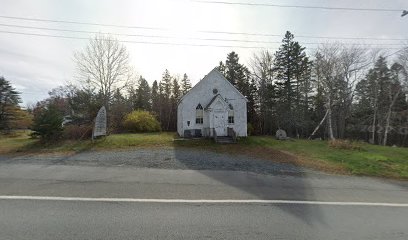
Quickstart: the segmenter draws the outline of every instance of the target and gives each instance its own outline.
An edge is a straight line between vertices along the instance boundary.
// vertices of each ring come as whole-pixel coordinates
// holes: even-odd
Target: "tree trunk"
[[[335,138],[333,134],[332,121],[331,106],[329,106],[328,113],[328,117],[327,122],[328,120],[328,126],[329,136],[330,140],[335,140]]]
[[[370,141],[368,141],[372,144],[375,144],[375,139],[376,125],[375,127],[376,123],[377,109],[375,106],[374,112],[372,126],[372,132]]]
[[[400,89],[399,89],[393,98],[391,103],[388,109],[386,120],[386,122],[384,132],[383,145],[385,146],[387,145],[387,141],[389,130],[390,120],[392,112],[392,109],[395,103],[397,98],[398,98],[400,91]]]
[[[314,130],[311,135],[310,135],[308,139],[310,140],[312,137],[313,136],[314,136],[321,126],[326,119],[328,114],[329,110],[327,110],[324,116],[318,125]]]

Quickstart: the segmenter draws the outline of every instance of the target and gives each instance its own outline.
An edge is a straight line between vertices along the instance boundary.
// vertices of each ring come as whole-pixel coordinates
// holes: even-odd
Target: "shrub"
[[[92,137],[92,126],[90,125],[68,125],[66,126],[65,126],[62,134],[62,138],[65,139],[77,140],[81,139],[90,138]]]
[[[161,130],[160,125],[160,124],[157,120],[150,112],[139,110],[130,113],[125,116],[123,124],[126,129],[131,132],[156,132]]]
[[[40,106],[35,110],[32,129],[33,133],[30,135],[33,137],[40,137],[41,140],[46,141],[56,140],[60,138],[62,134],[63,129],[62,127],[63,117],[61,113],[56,106],[50,104],[46,106]]]
[[[350,150],[361,150],[361,146],[356,142],[353,142],[349,140],[344,140],[338,139],[336,140],[331,140],[328,142],[328,146],[331,148],[339,149]]]

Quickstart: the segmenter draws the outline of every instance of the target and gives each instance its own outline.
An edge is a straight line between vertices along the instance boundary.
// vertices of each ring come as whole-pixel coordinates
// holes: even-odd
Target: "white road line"
[[[253,203],[274,204],[282,204],[309,205],[324,205],[347,206],[372,206],[395,207],[408,207],[408,203],[393,203],[371,202],[341,202],[319,201],[290,200],[271,200],[249,199],[244,200],[238,199],[219,199],[215,200],[211,199],[151,199],[125,198],[98,198],[76,197],[67,197],[45,196],[0,196],[0,200],[30,200],[53,201],[71,201],[94,202],[124,202],[147,203],[238,203],[249,204]]]

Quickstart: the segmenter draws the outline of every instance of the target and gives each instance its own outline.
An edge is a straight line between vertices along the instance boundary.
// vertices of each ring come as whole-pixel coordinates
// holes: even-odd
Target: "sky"
[[[260,5],[238,5],[232,4],[211,3],[206,3],[188,0],[60,0],[1,0],[0,7],[0,75],[6,78],[21,94],[23,107],[47,97],[50,90],[61,85],[76,81],[76,71],[73,53],[84,49],[94,33],[111,33],[126,46],[131,58],[131,64],[137,75],[142,75],[150,84],[155,80],[160,80],[165,69],[169,70],[171,74],[181,76],[186,73],[194,85],[201,79],[232,51],[238,53],[241,63],[248,65],[254,54],[265,49],[276,51],[284,34],[288,29],[310,54],[320,42],[341,41],[347,44],[366,44],[381,48],[398,48],[408,41],[388,39],[408,39],[408,16],[401,17],[402,9],[408,9],[408,1],[404,0],[265,0],[226,0],[222,2],[231,2],[299,6],[316,6],[334,8],[360,8],[393,9],[397,11],[354,11],[307,8],[289,8]],[[26,20],[29,19],[40,19],[102,24],[96,25]],[[243,34],[226,34],[227,33],[250,33],[276,35],[266,36]],[[350,38],[375,38],[384,40],[367,39],[363,40],[343,39]],[[60,30],[72,30],[84,32],[69,32]],[[51,37],[50,35],[68,37],[72,38]],[[309,38],[303,36],[316,36],[320,38]],[[25,20],[9,17],[26,18]],[[320,37],[334,37],[329,39]],[[26,27],[44,28],[35,29]],[[396,50],[386,49],[391,52]]]

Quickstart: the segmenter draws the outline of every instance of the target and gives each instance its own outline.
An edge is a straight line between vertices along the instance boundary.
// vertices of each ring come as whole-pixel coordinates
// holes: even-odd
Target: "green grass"
[[[165,132],[159,133],[151,133],[129,134],[117,134],[108,136],[95,142],[95,148],[104,149],[124,148],[131,147],[161,147],[172,146],[173,140],[175,137],[175,133]]]
[[[19,149],[23,148],[28,145],[35,143],[36,141],[32,139],[30,139],[29,135],[29,131],[16,131],[9,135],[1,135],[0,133],[0,154],[9,153],[17,151]]]
[[[12,137],[0,136],[0,154],[27,153],[79,152],[89,150],[95,150],[146,147],[184,147],[205,149],[218,152],[224,152],[234,154],[244,154],[282,162],[289,162],[297,165],[309,167],[330,172],[344,173],[348,174],[398,178],[408,179],[408,148],[388,147],[358,143],[359,149],[354,150],[350,150],[331,148],[326,141],[311,141],[305,140],[283,141],[279,141],[267,136],[254,136],[244,139],[240,139],[239,144],[229,145],[219,145],[210,140],[205,139],[201,140],[186,140],[174,141],[176,134],[167,132],[157,133],[127,134],[117,134],[111,135],[93,142],[91,140],[75,141],[62,141],[57,143],[45,145],[28,137],[28,132],[20,132]]]
[[[30,139],[28,135],[19,137],[19,139],[11,138],[4,138],[0,139],[0,144],[2,140],[7,147],[3,149],[0,153],[5,153],[28,152],[33,153],[72,152],[79,152],[89,150],[116,149],[134,147],[167,147],[173,146],[174,133],[163,132],[161,133],[151,133],[129,134],[115,134],[92,141],[93,140],[66,140],[53,143],[44,144],[38,140]],[[13,144],[18,140],[20,144]]]
[[[322,161],[342,167],[349,173],[357,175],[363,175],[400,178],[408,178],[408,148],[404,148],[383,146],[372,145],[365,143],[358,143],[361,149],[357,150],[334,149],[328,146],[327,141],[310,141],[306,140],[284,141],[279,141],[269,137],[250,137],[241,143],[250,146],[261,146],[267,148],[272,148],[277,150],[286,151],[307,159],[311,161],[315,160]]]

